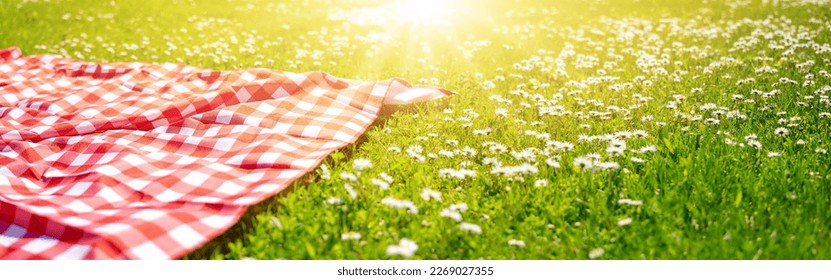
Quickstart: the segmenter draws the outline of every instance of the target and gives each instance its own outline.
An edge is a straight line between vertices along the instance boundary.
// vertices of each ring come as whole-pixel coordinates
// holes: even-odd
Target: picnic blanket
[[[403,80],[393,79],[375,83],[340,79],[322,72],[294,73],[260,69],[233,71],[215,71],[179,64],[93,63],[50,55],[23,56],[17,48],[0,49],[0,259],[175,259],[198,247],[226,230],[237,221],[248,207],[278,193],[300,176],[312,170],[330,153],[355,141],[377,117],[384,104],[402,104],[448,96],[447,90],[425,87],[413,87]]]

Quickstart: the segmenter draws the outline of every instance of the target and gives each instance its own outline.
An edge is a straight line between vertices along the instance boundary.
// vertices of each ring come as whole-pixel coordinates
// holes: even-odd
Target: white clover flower
[[[604,254],[605,250],[602,248],[594,248],[589,252],[588,256],[590,259],[594,259],[598,258]]]
[[[440,150],[438,153],[438,155],[441,155],[448,158],[452,158],[455,157],[456,154],[454,152],[445,150]]]
[[[444,178],[448,178],[465,179],[469,177],[474,177],[476,176],[476,172],[472,170],[464,169],[460,169],[458,170],[449,168],[445,168],[440,170],[439,171],[439,176]]]
[[[609,170],[615,170],[620,168],[620,167],[619,163],[615,162],[600,162],[595,164],[595,169],[604,171]]]
[[[610,146],[611,147],[607,147],[606,152],[609,156],[619,156],[624,154],[625,150],[626,149],[622,148]]]
[[[491,80],[487,80],[482,83],[482,87],[486,90],[490,90],[496,88],[496,84],[492,81]]]
[[[531,148],[527,148],[520,151],[512,151],[510,152],[512,156],[513,157],[518,160],[529,161],[534,161],[536,158],[536,149]]]
[[[327,204],[333,205],[337,205],[342,203],[342,199],[338,197],[329,197],[326,201]]]
[[[397,245],[390,245],[387,247],[386,254],[389,256],[393,256],[398,255],[406,258],[413,257],[418,248],[418,246],[415,241],[406,238],[402,238]]]
[[[770,151],[772,152],[768,152],[767,157],[771,158],[774,157],[778,157],[782,155],[778,152],[776,152]]]
[[[464,222],[463,222],[459,224],[459,226],[460,228],[465,231],[477,234],[481,234],[482,230],[480,226],[475,224]]]
[[[352,199],[354,199],[357,197],[357,193],[351,185],[345,183],[343,186]]]
[[[520,247],[524,247],[526,246],[524,242],[525,241],[520,240],[512,239],[508,241],[508,245],[513,246]]]
[[[538,168],[534,165],[526,163],[516,166],[496,166],[491,169],[491,174],[498,174],[502,175],[506,177],[513,177],[517,175],[521,175],[534,174],[538,173]]]
[[[633,220],[630,218],[625,218],[618,220],[617,225],[620,226],[625,226],[631,224]]]
[[[645,137],[649,136],[649,132],[648,134],[646,131],[638,129],[639,130],[636,130],[632,131],[632,136],[639,137]]]
[[[508,113],[508,110],[503,108],[499,108],[495,109],[495,115],[502,117],[507,117]]]
[[[614,139],[609,140],[608,147],[613,148],[618,148],[623,149],[625,150],[627,146],[625,141],[621,139],[616,138],[612,138]]]
[[[381,179],[375,178],[374,177],[371,181],[372,184],[378,187],[383,190],[385,190],[389,189],[389,183]]]
[[[501,166],[501,164],[498,159],[491,157],[485,157],[482,159],[482,163],[486,165]]]
[[[625,199],[619,199],[618,202],[618,204],[624,205],[639,206],[643,204],[643,202],[639,200]]]
[[[341,236],[341,240],[360,240],[362,236],[361,233],[352,231],[344,233]]]
[[[407,148],[406,152],[410,157],[415,159],[419,162],[423,162],[427,159],[420,153],[424,150],[423,149],[420,145],[412,145]]]
[[[419,145],[411,145],[406,149],[406,153],[410,155],[419,154],[421,154],[423,151],[423,147]]]
[[[575,146],[574,145],[573,143],[561,141],[548,140],[545,144],[547,147],[551,147],[555,149],[556,150],[562,150],[566,151],[573,150]]]
[[[633,152],[640,154],[652,152],[658,151],[654,145],[648,145],[650,146],[646,146],[642,147],[635,151]]]
[[[554,158],[547,158],[545,161],[546,164],[551,167],[556,168],[560,168],[561,166],[558,160]]]
[[[321,179],[326,180],[332,179],[331,178],[331,173],[327,165],[325,164],[321,164],[320,167],[320,173]]]
[[[549,185],[549,181],[545,179],[539,179],[534,182],[535,187],[544,187]]]
[[[500,153],[506,152],[508,149],[509,148],[505,145],[500,143],[495,143],[489,146],[489,151],[492,152],[499,154]]]
[[[349,181],[357,181],[358,177],[355,174],[347,172],[341,172],[339,176],[342,180]]]
[[[381,200],[381,204],[382,203],[393,208],[402,209],[407,209],[409,214],[418,214],[418,208],[412,201],[408,200],[402,200],[396,199],[392,197],[387,197]]]
[[[706,111],[714,110],[718,107],[716,104],[712,103],[706,103],[699,107],[699,110]]]
[[[476,150],[471,147],[467,146],[466,146],[462,148],[461,151],[462,154],[467,156],[472,157],[476,156],[478,153]]]
[[[394,181],[393,177],[392,177],[384,172],[382,172],[377,175],[381,178],[381,179],[390,184],[392,184]]]
[[[426,201],[430,201],[431,199],[437,201],[441,202],[441,193],[437,191],[435,191],[429,188],[423,188],[421,193],[421,197]]]
[[[468,210],[468,205],[465,203],[459,203],[457,204],[453,204],[448,207],[449,210],[455,211],[464,212]]]
[[[449,218],[454,220],[458,222],[462,222],[462,217],[461,213],[455,210],[449,208],[445,208],[440,211],[439,215],[442,217]]]

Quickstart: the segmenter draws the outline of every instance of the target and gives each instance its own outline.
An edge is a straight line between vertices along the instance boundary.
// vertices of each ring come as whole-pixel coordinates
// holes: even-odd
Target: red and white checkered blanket
[[[376,83],[340,79],[322,72],[294,73],[257,69],[238,71],[213,71],[185,65],[129,63],[96,64],[48,55],[24,57],[17,48],[0,49],[0,259],[177,259],[231,227],[249,206],[276,194],[302,175],[312,170],[330,153],[355,141],[371,124],[384,104],[401,104],[441,97],[450,93],[441,89],[412,87],[402,80],[394,79]]]

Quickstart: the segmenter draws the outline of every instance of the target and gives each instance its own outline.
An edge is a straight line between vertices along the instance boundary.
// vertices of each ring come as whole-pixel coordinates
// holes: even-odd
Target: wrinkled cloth
[[[51,55],[23,56],[17,48],[0,49],[0,259],[176,259],[197,248],[226,230],[237,221],[248,207],[274,195],[314,168],[332,152],[357,140],[377,117],[384,104],[402,104],[438,98],[450,94],[447,90],[427,87],[412,87],[405,81],[393,79],[375,83],[340,79],[322,72],[294,73],[262,69],[234,71],[216,71],[175,64],[115,63],[91,63]]]

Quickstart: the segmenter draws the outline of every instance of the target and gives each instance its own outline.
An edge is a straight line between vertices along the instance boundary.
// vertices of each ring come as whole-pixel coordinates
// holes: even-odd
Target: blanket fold
[[[447,90],[425,87],[414,87],[399,79],[371,82],[340,79],[323,72],[295,73],[261,69],[218,71],[177,64],[113,63],[91,63],[50,55],[25,56],[16,48],[0,49],[0,259],[175,259],[200,246],[232,226],[249,206],[272,196],[315,167],[332,152],[357,140],[377,117],[382,105],[417,102],[449,95]]]

